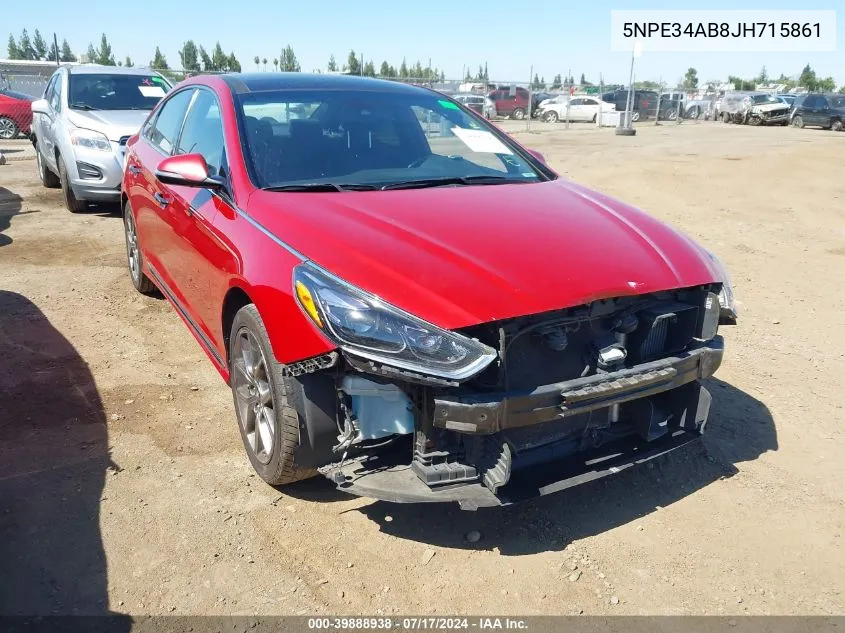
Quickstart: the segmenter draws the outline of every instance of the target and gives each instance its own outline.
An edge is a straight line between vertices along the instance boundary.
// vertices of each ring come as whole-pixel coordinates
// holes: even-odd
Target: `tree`
[[[420,79],[424,76],[424,72],[420,62],[418,60],[410,71],[410,78],[416,79]]]
[[[348,74],[356,75],[360,74],[361,68],[360,63],[353,48],[349,53],[346,66]]]
[[[106,37],[105,32],[101,36],[101,40],[99,49],[96,53],[96,63],[103,65],[114,66],[116,65],[115,59],[112,50],[111,46]]]
[[[535,91],[540,89],[540,81],[539,76],[535,73],[531,86],[532,90],[536,90]]]
[[[582,73],[580,78],[580,82],[579,85],[583,86],[587,85],[587,84],[584,73]]]
[[[337,72],[338,68],[337,63],[333,54],[331,54],[327,65],[327,70],[330,72]]]
[[[180,61],[182,66],[182,70],[189,72],[198,72],[201,70],[199,61],[198,48],[192,40],[188,40],[183,45],[179,52]]]
[[[98,54],[92,43],[89,43],[86,53],[85,57],[88,59],[84,60],[90,63],[96,63],[97,58]]]
[[[216,71],[224,71],[228,70],[229,64],[229,58],[224,52],[218,40],[216,43],[211,56],[212,69]]]
[[[756,86],[756,82],[753,80],[746,80],[736,76],[728,76],[728,82],[734,85],[735,90],[742,91],[751,91],[755,90]]]
[[[803,69],[798,79],[799,85],[807,88],[811,92],[817,91],[818,87],[818,80],[815,72],[808,63]]]
[[[769,78],[767,72],[765,64],[761,69],[756,80],[758,84],[764,85],[769,83]]]
[[[10,32],[8,43],[8,58],[11,60],[16,60],[21,59],[21,54],[14,36]]]
[[[239,61],[232,50],[227,60],[227,68],[229,72],[234,72],[239,73],[242,71],[242,67]]]
[[[266,57],[263,57],[262,60],[261,59],[264,69],[265,73],[266,71],[268,61]]]
[[[259,56],[255,56],[253,60],[256,66],[256,70],[259,70],[260,58]]]
[[[56,62],[60,61],[60,54],[59,50],[54,40],[50,45],[49,49],[45,58],[49,61]]]
[[[559,90],[562,86],[562,81],[561,74],[556,74],[553,79],[551,86],[552,91],[553,90]]]
[[[161,52],[157,45],[155,49],[154,57],[150,64],[152,68],[160,70],[168,70],[169,68],[168,64],[165,57]]]
[[[131,58],[132,57],[126,56],[123,65],[125,67],[130,68],[134,67],[134,64]]]
[[[291,46],[287,45],[285,49],[282,50],[280,58],[280,70],[284,72],[301,72],[301,67],[295,54]]]
[[[835,81],[833,77],[829,77],[817,81],[816,87],[819,92],[833,92],[836,88]]]
[[[683,82],[683,86],[684,90],[688,91],[692,91],[698,88],[698,80],[697,71],[695,68],[689,67],[684,76]]]
[[[35,59],[35,52],[30,40],[27,30],[23,29],[22,33],[17,46],[19,53],[19,59],[26,60],[31,60]]]
[[[214,70],[214,64],[211,58],[206,51],[202,45],[200,45],[199,50],[199,56],[203,67],[203,71],[207,72],[209,71]]]
[[[486,61],[484,65],[483,75],[482,79],[486,82],[487,81],[489,81],[489,77],[487,63]]]
[[[408,78],[408,68],[404,56],[398,72],[398,76],[403,79]],[[467,74],[469,77],[469,70]]]
[[[380,67],[379,74],[382,77],[390,77],[390,69],[389,65],[387,61],[383,61]]]
[[[363,73],[365,76],[374,77],[376,76],[374,64],[372,61],[369,61],[364,64]]]
[[[279,69],[279,58],[274,58],[273,61],[274,69],[275,69],[277,73]]]
[[[60,58],[61,62],[73,62],[78,61],[76,57],[73,53],[66,39],[63,39],[60,52]]]
[[[35,29],[32,44],[35,54],[36,59],[40,60],[46,58],[47,54],[47,46],[38,29]]]
[[[661,83],[649,80],[644,80],[642,81],[638,81],[633,84],[634,89],[647,90],[657,90],[661,89]]]

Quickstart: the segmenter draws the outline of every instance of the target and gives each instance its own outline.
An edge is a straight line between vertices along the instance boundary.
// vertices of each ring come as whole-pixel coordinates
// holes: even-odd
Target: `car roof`
[[[243,94],[253,92],[284,90],[377,90],[398,93],[429,92],[427,89],[398,82],[358,76],[335,74],[318,74],[290,72],[288,73],[228,73],[219,76],[234,93]]]
[[[143,68],[129,68],[114,66],[109,66],[82,64],[83,65],[64,66],[70,75],[99,74],[124,75],[137,75],[148,76],[152,74],[158,74],[154,70]]]

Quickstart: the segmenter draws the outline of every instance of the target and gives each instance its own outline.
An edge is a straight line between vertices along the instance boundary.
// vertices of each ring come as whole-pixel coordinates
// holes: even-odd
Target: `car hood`
[[[782,103],[769,103],[765,104],[755,105],[752,107],[752,111],[759,112],[770,112],[787,110],[791,109],[789,105]]]
[[[137,133],[149,114],[148,110],[99,110],[89,111],[75,110],[68,108],[67,115],[70,122],[77,127],[94,130],[103,133],[112,141],[119,141],[121,137],[130,136]]]
[[[332,273],[398,307],[447,329],[574,306],[600,299],[691,286],[719,281],[719,272],[706,251],[681,234],[644,213],[608,197],[560,179],[543,183],[485,186],[472,186],[378,192],[319,193],[277,193],[256,191],[248,201],[248,213],[269,232]]]

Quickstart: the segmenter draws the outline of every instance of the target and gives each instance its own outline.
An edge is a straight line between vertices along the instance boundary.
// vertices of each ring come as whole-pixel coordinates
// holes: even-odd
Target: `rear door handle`
[[[134,175],[139,175],[141,172],[141,168],[136,165],[132,164],[130,164],[127,168],[128,171]]]
[[[164,195],[159,192],[154,193],[154,197],[158,204],[163,208],[167,207],[170,202],[170,198]]]

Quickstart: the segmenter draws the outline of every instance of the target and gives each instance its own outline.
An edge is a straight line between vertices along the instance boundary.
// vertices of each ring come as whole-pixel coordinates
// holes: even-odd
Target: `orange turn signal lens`
[[[305,311],[312,319],[318,327],[323,328],[323,324],[314,301],[308,288],[300,281],[296,281],[295,285],[296,295]]]

